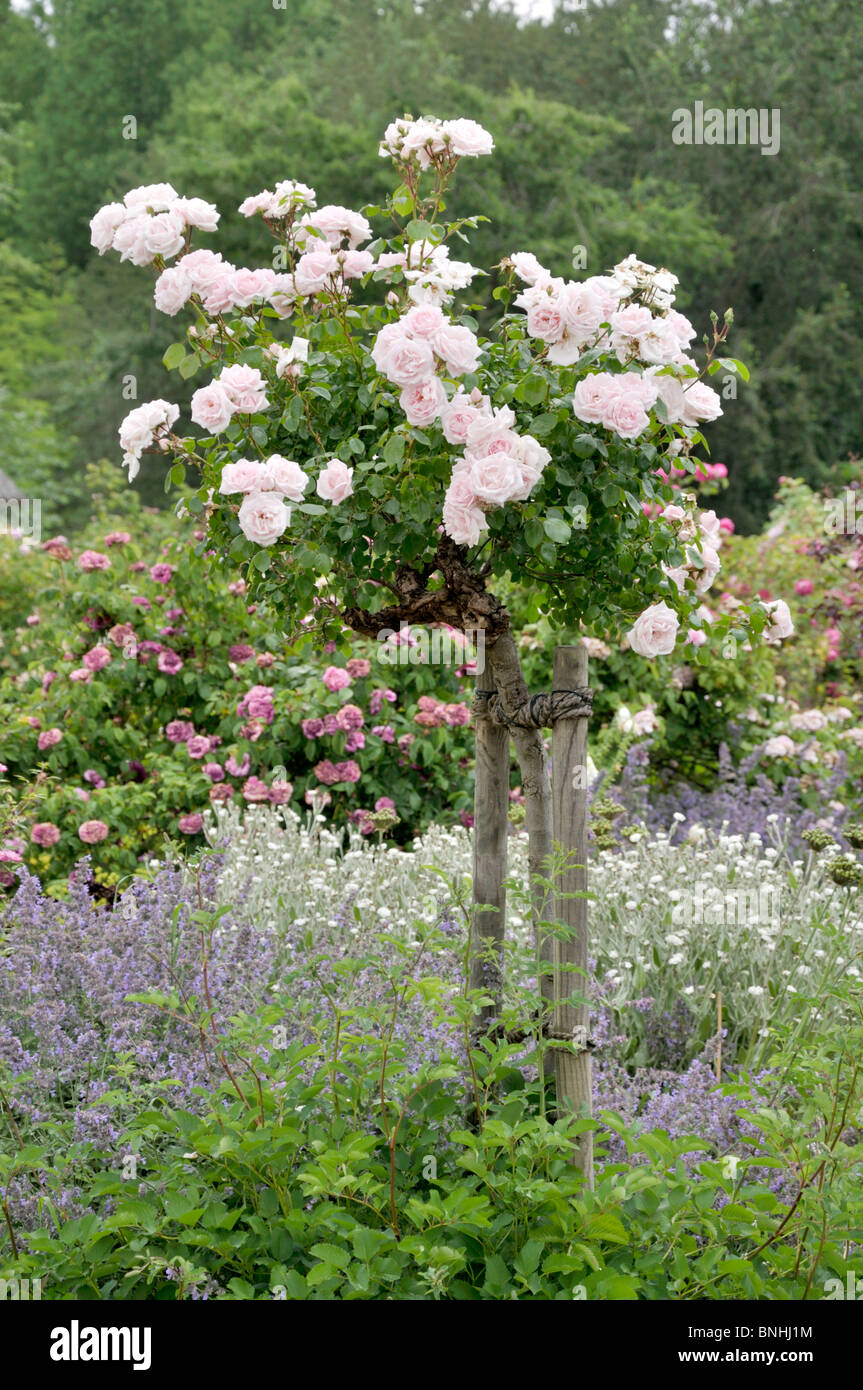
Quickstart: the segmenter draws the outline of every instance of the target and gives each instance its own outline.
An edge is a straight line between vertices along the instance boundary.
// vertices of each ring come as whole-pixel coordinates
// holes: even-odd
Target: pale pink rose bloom
[[[484,408],[474,403],[469,395],[460,390],[442,410],[441,419],[444,436],[450,444],[462,444],[466,442],[469,429],[484,413]]]
[[[496,452],[484,457],[472,458],[466,455],[470,463],[470,470],[467,481],[478,502],[494,507],[502,506],[516,494],[523,490],[523,482],[520,465],[512,453]]]
[[[146,212],[157,213],[168,211],[179,198],[178,193],[170,183],[158,183],[135,187],[124,196],[124,203],[127,209],[140,213]]]
[[[202,305],[206,313],[212,316],[229,312],[237,306],[235,294],[235,281],[236,271],[226,263],[217,278],[212,279],[205,291],[201,292]]]
[[[549,344],[555,343],[563,337],[566,327],[563,304],[560,294],[551,295],[543,294],[539,301],[527,311],[527,330],[530,336]]]
[[[343,277],[347,280],[361,278],[370,272],[375,268],[374,258],[370,252],[362,250],[349,250],[337,253]]]
[[[684,521],[686,518],[686,513],[683,508],[675,504],[670,504],[660,512],[660,516],[665,519],[671,521]]]
[[[190,411],[192,421],[212,434],[218,434],[226,429],[234,413],[234,405],[217,381],[213,381],[209,385],[196,390],[191,398]]]
[[[699,381],[695,381],[684,389],[684,422],[695,426],[702,421],[710,422],[723,414],[718,393],[714,389]]]
[[[257,299],[263,299],[271,290],[276,277],[274,270],[268,268],[252,269],[240,268],[233,273],[231,289],[234,304],[239,307],[248,307]]]
[[[493,137],[480,124],[470,119],[461,118],[443,122],[442,131],[444,139],[453,153],[461,157],[473,157],[491,154],[494,147]]]
[[[60,742],[63,736],[63,731],[56,727],[41,732],[38,737],[37,744],[39,751],[44,751]]]
[[[649,418],[642,405],[637,399],[620,395],[609,403],[603,423],[610,429],[614,431],[623,439],[630,440],[637,438],[649,427]]]
[[[273,455],[267,460],[266,469],[270,479],[270,486],[295,503],[300,503],[310,480],[295,461],[286,459],[279,455]]]
[[[597,332],[603,320],[602,300],[586,285],[570,282],[565,285],[559,300],[563,313],[566,332],[582,345],[589,341]]]
[[[770,757],[792,757],[796,750],[796,746],[791,738],[786,735],[778,735],[766,741],[763,748],[764,755]]]
[[[230,263],[225,261],[221,254],[203,248],[186,254],[179,263],[190,277],[195,292],[201,295],[205,295],[228,274],[232,274],[236,268]]]
[[[681,348],[685,350],[696,336],[696,330],[688,319],[676,310],[670,309],[666,316],[666,320],[679,343]]]
[[[233,404],[235,411],[245,414],[250,414],[267,408],[269,404],[266,395],[266,383],[259,370],[244,364],[236,364],[222,370],[217,383],[227,395]]]
[[[268,295],[268,301],[280,318],[286,318],[290,316],[296,301],[297,294],[293,276],[287,273],[275,274],[273,285]]]
[[[433,341],[438,333],[448,325],[448,320],[439,307],[431,304],[416,305],[409,310],[400,321],[403,330],[411,336],[427,339]]]
[[[112,243],[113,249],[119,252],[122,261],[128,261],[137,266],[142,267],[152,263],[153,253],[148,250],[145,239],[149,217],[144,214],[135,216],[131,215],[117,227]]]
[[[401,141],[400,149],[403,159],[414,155],[421,169],[426,169],[430,166],[433,156],[443,152],[444,146],[441,122],[424,119],[420,119],[410,123]]]
[[[380,269],[403,268],[407,265],[407,256],[405,252],[384,252],[379,255],[377,259],[377,267]]]
[[[442,383],[438,377],[433,376],[422,382],[403,388],[400,393],[399,402],[410,425],[421,428],[431,425],[440,415],[447,402],[446,393]]]
[[[203,231],[212,232],[217,230],[220,218],[220,214],[215,206],[198,197],[191,198],[179,198],[174,201],[171,210],[183,218],[186,225],[191,226]]]
[[[632,346],[645,333],[649,331],[653,323],[653,316],[650,309],[642,305],[634,303],[616,310],[611,317],[612,341],[615,348],[619,350],[619,344],[623,347],[625,356],[627,346]]]
[[[663,601],[646,609],[636,621],[628,636],[632,650],[645,658],[652,659],[658,656],[670,654],[674,649],[679,623],[678,615]]]
[[[91,243],[101,256],[112,247],[113,241],[118,228],[127,217],[127,208],[121,203],[111,203],[101,207],[90,221]]]
[[[238,513],[238,520],[240,527],[247,539],[261,546],[270,546],[283,534],[290,521],[290,509],[286,507],[280,495],[274,491],[255,491],[245,496]]]
[[[83,667],[79,667],[70,671],[69,678],[73,683],[90,683],[93,678],[93,672]]]
[[[787,602],[780,599],[769,601],[763,603],[771,617],[771,621],[765,629],[765,638],[770,641],[776,641],[783,640],[793,635],[795,630]]]
[[[274,195],[271,190],[263,190],[260,194],[248,196],[238,207],[238,211],[245,217],[250,217],[259,213],[266,214],[272,204]]]
[[[717,551],[710,545],[704,541],[701,546],[700,552],[690,549],[686,552],[692,565],[692,556],[698,556],[702,562],[702,568],[695,566],[695,585],[696,593],[702,595],[710,589],[721,568],[721,562]]]
[[[658,383],[654,377],[634,371],[626,371],[614,378],[620,394],[630,401],[636,401],[647,411],[651,409],[655,403],[658,395]]]
[[[472,546],[478,544],[481,533],[489,527],[484,511],[476,504],[476,499],[465,476],[453,476],[443,503],[443,522],[445,531],[456,544]]]
[[[420,384],[430,377],[435,369],[431,345],[423,339],[409,337],[400,324],[386,326],[377,337],[372,353],[375,364],[392,383],[403,388]],[[387,332],[390,328],[395,329],[393,333]]]
[[[687,633],[687,641],[693,646],[698,647],[704,644],[707,640],[706,634],[700,629],[689,629]]]
[[[305,253],[297,262],[294,272],[294,283],[296,294],[300,296],[312,296],[318,294],[334,280],[338,278],[340,267],[338,257],[331,250],[316,250]]]
[[[159,275],[154,288],[154,301],[156,309],[170,316],[175,316],[188,300],[193,291],[191,278],[184,268],[181,262],[175,266],[167,268]]]
[[[471,330],[464,326],[447,324],[436,333],[432,344],[435,352],[444,362],[447,370],[452,377],[466,375],[476,370],[480,353],[478,340]]]
[[[789,720],[790,728],[805,732],[817,732],[826,727],[828,722],[827,717],[820,711],[815,709],[792,714]]]
[[[617,394],[616,378],[609,373],[600,372],[592,374],[580,380],[576,385],[573,398],[573,411],[577,419],[587,423],[602,423],[605,419],[612,401]]]
[[[709,510],[701,513],[698,519],[698,525],[705,538],[717,551],[722,539],[722,528],[721,523],[714,510]]]
[[[316,484],[317,495],[336,504],[340,503],[353,494],[353,486],[352,481],[353,471],[339,459],[333,459],[328,462],[318,478]]]
[[[541,265],[533,253],[517,252],[510,254],[509,258],[513,265],[517,276],[527,285],[532,286],[542,281],[548,281],[551,277],[549,271]]]
[[[612,316],[618,308],[621,295],[621,287],[614,277],[608,276],[593,276],[582,282],[583,286],[591,291],[598,298],[602,315],[602,322],[609,323]]]
[[[688,570],[682,566],[672,568],[662,564],[661,568],[666,577],[674,583],[679,592],[683,592],[689,575]]]
[[[219,489],[220,494],[229,495],[266,490],[270,481],[267,470],[256,460],[241,459],[223,466]]]
[[[658,722],[653,708],[648,706],[635,714],[632,719],[632,732],[639,736],[650,734],[657,728]]]
[[[511,447],[515,422],[515,414],[508,406],[484,410],[482,414],[470,427],[468,432],[467,443],[473,453],[484,454],[494,447],[498,441],[504,440],[506,449]]]
[[[150,218],[144,233],[144,245],[153,257],[158,256],[169,258],[181,251],[185,243],[185,223],[182,216],[172,211],[166,211]]]
[[[363,215],[352,210],[336,205],[326,205],[313,212],[304,215],[300,220],[300,227],[310,226],[322,233],[326,243],[332,248],[340,247],[343,241],[347,238],[351,251],[371,237],[371,226]],[[312,245],[321,239],[307,236],[305,244]]]
[[[517,437],[511,453],[518,463],[523,486],[511,496],[510,501],[525,501],[538,482],[545,467],[551,459],[551,454],[530,435]]]
[[[95,844],[104,841],[107,837],[108,833],[108,829],[107,825],[99,820],[92,820],[83,823],[78,829],[79,838],[86,844]]]

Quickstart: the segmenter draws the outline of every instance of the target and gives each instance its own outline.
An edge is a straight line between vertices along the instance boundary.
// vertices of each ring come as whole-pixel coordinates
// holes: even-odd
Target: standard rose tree
[[[701,366],[690,353],[697,331],[674,307],[676,276],[630,256],[610,271],[575,282],[552,275],[530,252],[510,253],[493,270],[492,311],[454,299],[484,273],[454,253],[478,218],[443,221],[446,189],[461,159],[490,155],[492,137],[472,120],[403,119],[387,127],[380,152],[395,163],[400,183],[384,208],[317,207],[315,190],[290,178],[246,199],[239,209],[273,239],[271,266],[239,269],[208,248],[191,250],[192,229],[213,230],[219,215],[200,199],[181,199],[168,184],[137,190],[93,218],[93,244],[156,270],[155,305],[171,316],[187,310],[193,322],[164,359],[185,378],[204,376],[190,407],[198,438],[177,434],[178,407],[156,400],[133,411],[119,431],[131,478],[147,449],[172,453],[171,482],[187,486],[183,504],[208,524],[199,552],[214,550],[248,573],[258,593],[281,610],[292,628],[312,614],[324,640],[341,640],[345,627],[372,637],[406,623],[485,629],[485,686],[497,694],[496,716],[508,722],[520,761],[534,873],[551,852],[550,788],[542,730],[518,715],[528,697],[506,611],[494,584],[503,578],[532,587],[543,610],[561,625],[624,643],[651,659],[686,643],[687,660],[697,662],[709,631],[711,643],[788,635],[786,615],[763,604],[711,612],[704,600],[720,569],[721,526],[714,512],[698,513],[694,488],[709,466],[697,461],[702,425],[721,414],[720,397],[702,378],[721,370],[746,376],[742,363],[720,356],[732,315],[714,323]]]

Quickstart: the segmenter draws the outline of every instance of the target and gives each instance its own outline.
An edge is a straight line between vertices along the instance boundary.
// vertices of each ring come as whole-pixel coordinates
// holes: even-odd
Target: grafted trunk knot
[[[539,729],[553,726],[557,720],[578,717],[588,717],[592,711],[593,691],[588,687],[566,690],[558,690],[534,694],[514,707],[511,714],[507,714],[497,690],[475,690],[471,713],[476,717],[487,717],[500,724],[523,729]]]

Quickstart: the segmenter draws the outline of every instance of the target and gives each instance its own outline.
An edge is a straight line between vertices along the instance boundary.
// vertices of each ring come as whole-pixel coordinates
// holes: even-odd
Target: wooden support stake
[[[475,906],[471,932],[470,989],[487,991],[494,997],[494,1003],[483,1008],[476,1026],[483,1027],[500,1017],[502,1004],[506,893],[505,888],[509,815],[509,734],[507,728],[479,714],[476,718],[476,741],[473,899]]]
[[[555,938],[552,1036],[571,1038],[573,1042],[553,1048],[558,1109],[588,1116],[592,1115],[592,1079],[591,1054],[587,1047],[590,1025],[589,1005],[563,1003],[571,994],[586,995],[588,987],[588,921],[586,896],[566,896],[587,891],[587,717],[558,718],[553,727],[552,771],[553,831],[556,849],[567,857],[564,870],[558,877],[554,920],[570,929],[568,939]],[[588,659],[583,645],[555,648],[553,691],[568,691],[588,686]],[[593,1155],[592,1132],[580,1135],[574,1159],[592,1188],[593,1184]]]

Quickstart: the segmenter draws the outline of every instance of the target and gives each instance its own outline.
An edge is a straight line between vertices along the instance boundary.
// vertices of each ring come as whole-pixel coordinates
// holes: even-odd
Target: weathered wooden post
[[[501,1013],[505,925],[507,850],[509,803],[509,732],[507,726],[492,718],[487,701],[494,692],[477,691],[473,709],[476,727],[473,900],[475,904],[471,932],[470,989],[489,992],[495,1003],[482,1008],[477,1024],[482,1030]]]
[[[569,929],[566,939],[554,938],[553,1014],[550,1035],[562,1044],[554,1048],[557,1105],[560,1112],[569,1110],[588,1116],[592,1114],[592,1072],[589,1045],[589,1004],[564,1003],[571,994],[587,995],[588,927],[586,896],[587,886],[587,710],[580,713],[554,715],[552,743],[553,840],[566,859],[556,884],[555,920]],[[555,648],[552,708],[559,697],[587,687],[587,651],[580,645]],[[592,1132],[579,1137],[575,1159],[589,1185],[593,1186],[593,1155]]]

